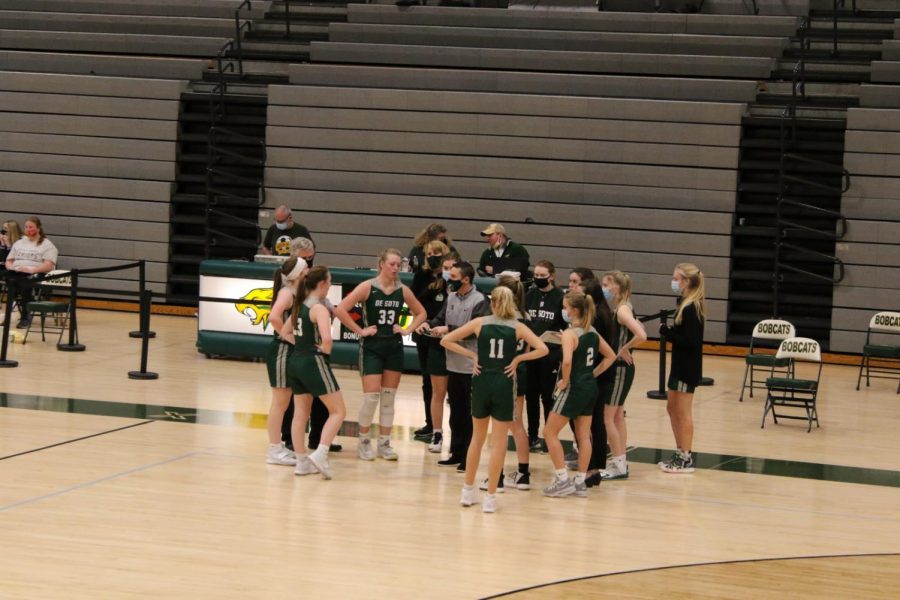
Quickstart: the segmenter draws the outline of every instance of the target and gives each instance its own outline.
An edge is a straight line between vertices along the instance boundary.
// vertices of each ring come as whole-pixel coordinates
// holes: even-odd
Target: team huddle
[[[358,457],[363,460],[398,460],[391,443],[395,398],[404,366],[403,334],[414,334],[422,375],[427,424],[415,434],[433,453],[441,454],[449,437],[449,455],[436,463],[466,473],[460,500],[464,508],[481,502],[484,513],[496,511],[498,490],[531,488],[530,451],[546,450],[554,468],[553,481],[542,490],[548,497],[584,496],[603,480],[627,479],[625,401],[636,373],[631,350],[648,338],[642,324],[636,319],[631,302],[631,277],[620,271],[608,271],[597,279],[589,269],[574,269],[566,292],[556,285],[554,264],[541,259],[529,274],[525,250],[524,268],[496,270],[481,260],[477,272],[497,279],[487,299],[475,286],[476,267],[460,258],[442,227],[433,225],[420,234],[409,260],[392,248],[379,255],[376,276],[361,283],[334,308],[326,299],[332,278],[326,266],[309,267],[300,254],[290,258],[276,271],[271,319],[275,332],[267,363],[274,396],[269,416],[269,464],[294,465],[296,475],[320,474],[327,480],[333,476],[328,456],[346,413],[344,400],[330,366],[332,317],[359,338],[359,367],[363,392],[359,415]],[[677,447],[671,459],[658,465],[666,473],[691,473],[694,469],[691,448],[693,435],[692,396],[700,378],[705,305],[703,276],[696,266],[685,262],[675,267],[671,291],[680,297],[673,324],[660,330],[673,345],[672,368],[668,383],[668,408]],[[315,397],[329,412],[317,435],[318,443],[308,454],[300,453]],[[291,437],[296,453],[279,439],[280,424],[293,397]],[[515,441],[518,469],[503,475],[508,435]],[[490,428],[491,448],[487,476],[478,480],[477,469]],[[576,446],[566,455],[559,436],[567,425],[573,430]],[[415,270],[411,287],[401,283],[399,274],[409,263]],[[503,240],[506,231],[494,223],[482,235]],[[445,402],[450,403],[449,436],[443,432]],[[370,433],[377,409],[379,434],[374,444]],[[543,441],[537,436],[543,411]],[[522,279],[532,279],[527,291]]]

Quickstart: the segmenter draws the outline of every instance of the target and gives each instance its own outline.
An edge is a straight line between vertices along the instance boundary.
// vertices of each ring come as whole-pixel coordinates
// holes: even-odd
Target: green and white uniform
[[[272,342],[267,351],[266,362],[270,386],[276,388],[285,388],[289,387],[287,371],[287,364],[289,356],[292,350],[292,345],[282,339],[279,332],[275,330]],[[288,322],[292,312],[289,310],[283,314],[283,322]]]
[[[635,374],[635,364],[630,365],[618,359],[611,368],[615,373],[611,380],[612,389],[610,394],[606,396],[606,403],[610,406],[619,406],[623,405],[632,385]],[[618,313],[622,306],[632,307],[631,303],[623,303],[615,309],[616,328],[618,332],[613,349],[616,353],[633,338],[633,333],[619,321]]]
[[[307,298],[300,308],[294,331],[295,341],[294,348],[288,360],[288,374],[290,385],[294,394],[310,394],[314,396],[321,396],[339,391],[339,386],[331,370],[329,357],[321,353],[318,347],[321,342],[318,326],[310,320],[310,311],[319,301],[312,298]]]
[[[505,320],[492,316],[486,316],[483,320],[477,342],[478,363],[481,371],[480,375],[473,376],[471,404],[473,417],[478,418],[492,417],[499,421],[512,421],[516,394],[516,380],[507,376],[503,371],[517,355],[516,320]]]
[[[369,297],[362,304],[362,321],[359,325],[363,328],[375,325],[377,330],[375,335],[362,338],[359,347],[359,368],[362,375],[382,374],[385,370],[403,372],[404,358],[402,336],[393,332],[393,326],[400,323],[401,316],[405,313],[403,293],[403,285],[399,283],[393,293],[387,294],[379,287],[376,279],[372,279]]]
[[[599,333],[592,327],[586,330],[577,327],[572,329],[577,337],[577,345],[572,356],[572,364],[569,379],[569,386],[564,390],[555,392],[552,411],[570,419],[582,416],[592,416],[598,393],[596,381],[593,375],[593,370],[596,356],[599,350]]]

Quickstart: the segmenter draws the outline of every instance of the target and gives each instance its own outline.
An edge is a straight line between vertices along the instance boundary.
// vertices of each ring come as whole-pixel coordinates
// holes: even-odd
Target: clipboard
[[[547,344],[561,344],[561,340],[562,334],[556,331],[546,331],[538,338]]]

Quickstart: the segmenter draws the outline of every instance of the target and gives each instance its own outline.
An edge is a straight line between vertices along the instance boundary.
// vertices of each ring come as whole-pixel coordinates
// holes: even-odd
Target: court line
[[[856,558],[869,557],[900,556],[899,553],[880,553],[844,554],[776,557],[690,563],[627,570],[576,577],[524,587],[483,597],[479,600],[491,600],[529,591],[544,588],[575,582],[603,578],[611,576],[643,573],[648,572],[715,565],[744,564],[763,562],[775,562],[829,558]]]
[[[195,424],[238,426],[264,429],[267,415],[214,409],[192,408],[92,400],[55,398],[21,394],[0,393],[0,407],[81,414],[92,414]],[[719,470],[739,473],[789,477],[799,479],[892,487],[900,487],[900,471],[818,463],[792,460],[730,455],[711,452],[697,452],[695,456],[696,468],[703,470]],[[672,450],[636,446],[628,449],[628,457],[631,462],[653,464],[666,458]],[[338,435],[352,437],[357,435],[358,423],[345,421]],[[414,427],[394,427],[393,437],[408,439]],[[563,441],[564,448],[568,451],[571,442]]]
[[[155,422],[154,419],[140,422],[117,428],[92,434],[85,436],[41,447],[20,452],[13,454],[0,457],[0,461],[37,452],[48,449],[76,442],[136,427]]]
[[[185,454],[146,465],[134,468],[90,481],[74,485],[67,488],[39,496],[18,501],[4,506],[0,506],[0,513],[25,505],[62,495],[70,492],[89,487],[124,476],[148,470],[152,468],[178,461],[199,454],[199,452],[191,452]]]
[[[781,512],[788,512],[819,516],[836,517],[855,520],[886,522],[900,522],[900,519],[895,519],[883,517],[873,517],[852,513],[846,513],[815,511],[788,507],[736,502],[730,501],[709,499],[702,496],[692,496],[690,501],[708,504],[750,509],[769,510]],[[683,497],[679,496],[641,492],[634,492],[620,488],[614,491],[608,490],[603,493],[624,495],[647,499],[677,501],[683,501]]]

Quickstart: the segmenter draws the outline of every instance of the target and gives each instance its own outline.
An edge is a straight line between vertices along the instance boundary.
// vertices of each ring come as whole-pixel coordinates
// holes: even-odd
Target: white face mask
[[[448,269],[448,271],[444,271],[442,272],[442,276],[445,281],[449,281],[451,277],[451,273]]]
[[[672,280],[671,283],[671,288],[674,294],[679,294],[679,296],[682,292],[681,288],[677,280]]]
[[[287,221],[280,223],[276,222],[275,225],[278,230],[283,231],[288,230],[289,226]]]
[[[571,319],[567,310],[562,308],[561,315],[562,318],[565,323],[571,323]]]

